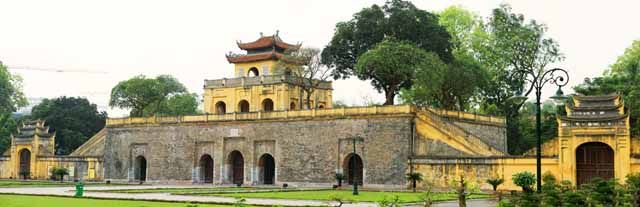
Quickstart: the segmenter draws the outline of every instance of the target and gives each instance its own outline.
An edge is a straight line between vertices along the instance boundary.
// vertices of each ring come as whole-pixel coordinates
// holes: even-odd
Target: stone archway
[[[363,162],[360,156],[356,154],[351,153],[344,159],[343,163],[343,167],[344,175],[348,184],[354,184],[354,180],[355,181],[360,185],[364,184],[363,183]]]
[[[205,183],[213,183],[214,165],[212,157],[208,154],[203,154],[205,155],[202,155],[199,162],[200,172],[200,180]]]
[[[25,179],[29,178],[31,174],[30,170],[31,162],[31,152],[27,149],[23,149],[19,151],[19,171],[18,171],[20,178],[21,176],[24,180]]]
[[[576,167],[577,185],[579,185],[590,182],[592,179],[597,177],[605,179],[609,179],[614,178],[614,150],[606,144],[598,142],[589,142],[581,145],[576,149]]]
[[[262,184],[268,184],[266,185],[274,184],[275,178],[275,159],[269,154],[265,154],[260,157],[258,164],[259,168],[259,182],[260,180]]]
[[[250,112],[249,111],[250,107],[249,102],[245,100],[241,100],[238,104],[238,106],[239,112],[244,113]]]
[[[221,101],[218,101],[215,105],[215,110],[216,114],[225,114],[226,112],[226,106],[225,102]]]
[[[134,163],[134,179],[137,181],[146,181],[147,175],[147,161],[145,157],[143,156],[137,156]]]
[[[262,107],[263,111],[268,112],[273,111],[274,109],[274,104],[272,100],[268,98],[262,101]]]
[[[230,181],[235,184],[242,184],[244,181],[244,159],[242,155],[239,151],[235,150],[229,154],[229,155],[227,159],[227,164],[229,167],[229,171],[228,169]]]

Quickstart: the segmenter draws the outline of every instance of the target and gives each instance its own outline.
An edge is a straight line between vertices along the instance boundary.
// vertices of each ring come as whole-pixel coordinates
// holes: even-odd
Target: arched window
[[[134,163],[134,177],[136,181],[146,181],[147,166],[147,162],[145,157],[143,156],[137,156]]]
[[[275,161],[273,157],[269,154],[264,154],[260,157],[258,165],[259,177],[258,181],[259,180],[262,184],[274,184],[275,176]]]
[[[242,184],[244,181],[244,160],[242,155],[239,151],[235,150],[228,155],[227,162],[228,176],[234,184]]]
[[[213,181],[214,166],[212,157],[208,154],[203,154],[205,155],[202,155],[199,162],[200,170],[200,180],[204,182],[205,183],[212,183]]]
[[[222,101],[218,101],[215,105],[215,113],[218,114],[225,114],[226,112],[226,104]]]
[[[259,70],[255,67],[251,67],[253,68],[250,68],[247,75],[248,77],[252,77],[259,76]]]
[[[317,107],[320,109],[324,109],[325,108],[324,105],[321,104]]]
[[[262,107],[263,111],[273,111],[274,109],[274,104],[272,100],[267,98],[268,99],[264,99],[262,103]]]
[[[249,111],[249,102],[245,100],[241,100],[238,104],[238,106],[239,112],[244,113],[250,112]]]
[[[290,110],[296,110],[296,103],[295,102],[291,102],[290,105]]]

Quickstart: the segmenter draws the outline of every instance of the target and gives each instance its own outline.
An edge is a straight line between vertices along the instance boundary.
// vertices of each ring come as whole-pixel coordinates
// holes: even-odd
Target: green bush
[[[533,192],[533,186],[536,182],[536,178],[535,178],[534,174],[533,174],[529,172],[521,172],[513,175],[513,180],[514,184],[520,187],[521,187],[524,192]]]
[[[60,167],[55,167],[50,170],[50,171],[53,177],[58,177],[60,178],[60,182],[62,182],[64,181],[64,177],[65,175],[69,175],[69,173],[68,169]]]

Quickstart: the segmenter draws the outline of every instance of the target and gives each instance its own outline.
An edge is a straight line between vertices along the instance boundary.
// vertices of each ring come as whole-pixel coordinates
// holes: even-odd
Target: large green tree
[[[361,79],[370,79],[372,84],[377,91],[385,93],[386,99],[384,105],[393,105],[395,96],[401,89],[411,87],[417,68],[424,67],[429,68],[437,64],[434,60],[440,60],[435,53],[427,52],[414,46],[411,42],[405,41],[399,41],[389,38],[380,43],[374,48],[360,56],[356,65],[354,73]]]
[[[430,67],[419,67],[416,73],[413,86],[410,88],[402,90],[400,96],[403,102],[415,104],[421,106],[429,106],[439,108],[464,111],[469,110],[472,106],[472,101],[474,101],[482,86],[486,84],[488,76],[486,72],[472,57],[460,55],[456,55],[456,59],[451,63],[447,64],[434,57],[428,60]]]
[[[139,75],[128,80],[119,82],[112,90],[109,105],[113,107],[125,108],[130,109],[130,116],[137,117],[159,115],[175,115],[196,114],[197,105],[196,96],[188,93],[186,87],[176,79],[169,75],[161,75],[154,78],[148,78],[143,75]],[[181,109],[178,111],[176,106],[171,106],[171,104],[180,104]],[[174,99],[171,103],[167,101]]]
[[[384,6],[374,5],[368,8],[364,8],[359,12],[353,15],[353,19],[344,22],[340,22],[336,24],[335,32],[330,42],[324,49],[322,53],[322,60],[331,67],[336,68],[332,73],[335,79],[342,78],[346,78],[356,73],[355,67],[361,55],[365,53],[379,43],[383,41],[385,37],[391,37],[400,40],[409,41],[418,47],[427,51],[436,53],[440,58],[446,62],[452,61],[451,49],[449,40],[450,36],[443,27],[438,24],[438,17],[434,14],[421,9],[416,8],[411,2],[399,0],[392,0],[387,2]]]
[[[606,70],[602,76],[593,78],[588,78],[581,84],[575,87],[574,90],[578,93],[586,95],[602,95],[616,93],[622,95],[626,109],[630,116],[631,128],[631,133],[636,136],[640,136],[640,83],[637,81],[640,81],[640,40],[636,40],[625,50],[624,54],[618,57],[615,63],[610,66],[610,69]]]
[[[10,144],[10,135],[16,133],[16,120],[12,117],[12,113],[16,111],[20,107],[25,106],[27,103],[26,99],[22,91],[22,84],[21,79],[19,76],[11,74],[4,65],[0,61],[0,154],[7,150]]]
[[[86,98],[76,97],[67,97],[63,96],[55,99],[45,99],[39,104],[32,108],[31,119],[40,119],[45,120],[47,125],[56,133],[56,141],[55,146],[56,154],[66,154],[70,153],[81,145],[104,127],[107,113],[103,111],[98,111],[96,104],[90,103]]]

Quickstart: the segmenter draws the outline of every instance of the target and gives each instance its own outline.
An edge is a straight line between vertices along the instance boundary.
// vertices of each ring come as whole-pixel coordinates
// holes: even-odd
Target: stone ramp
[[[420,139],[427,139],[439,141],[458,151],[471,156],[494,156],[505,155],[505,152],[488,144],[474,134],[468,132],[459,126],[443,118],[427,109],[416,110],[416,132]],[[442,156],[438,155],[430,154],[427,152],[426,156]]]

